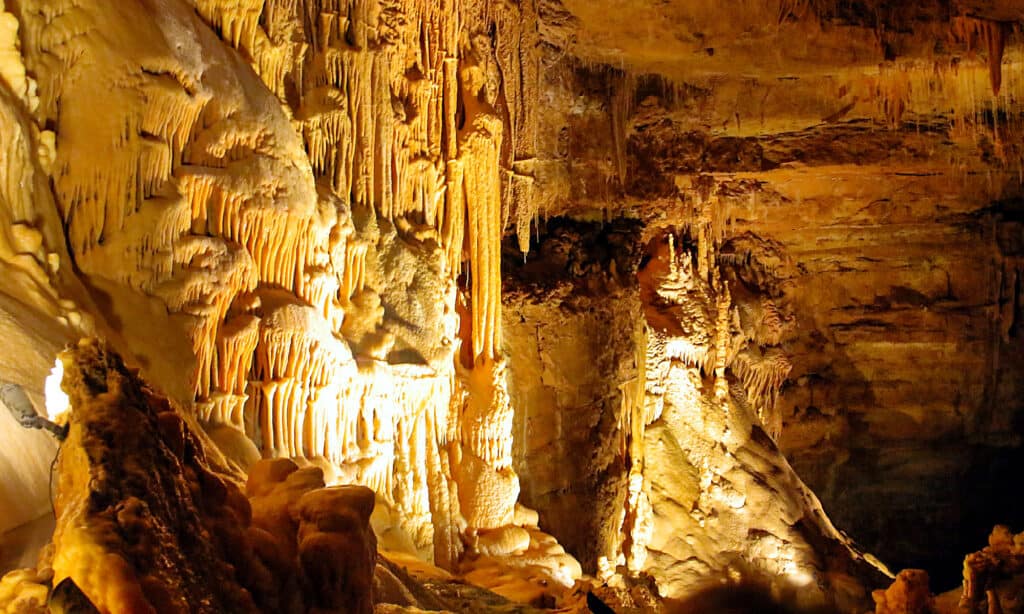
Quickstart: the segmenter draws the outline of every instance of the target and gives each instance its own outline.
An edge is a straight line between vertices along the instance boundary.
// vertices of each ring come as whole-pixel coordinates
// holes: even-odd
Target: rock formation
[[[807,606],[862,610],[900,611],[930,607],[920,576],[905,572],[895,580],[870,550],[895,567],[927,567],[943,590],[954,587],[957,561],[996,524],[1024,522],[1005,486],[1024,464],[1020,436],[1023,81],[1020,7],[1013,1],[743,0],[727,11],[718,2],[671,0],[4,0],[0,5],[0,356],[0,485],[0,572],[0,607],[17,611],[80,602],[103,611],[394,611],[398,608],[489,610],[530,607],[648,609],[692,593],[714,578],[754,580]],[[995,603],[1020,571],[972,554],[964,607]]]

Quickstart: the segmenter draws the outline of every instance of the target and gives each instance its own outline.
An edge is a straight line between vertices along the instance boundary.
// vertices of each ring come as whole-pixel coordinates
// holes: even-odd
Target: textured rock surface
[[[990,179],[965,177],[952,195],[948,176],[925,171],[913,178],[879,174],[871,186],[837,168],[803,180],[790,177],[782,204],[771,214],[785,226],[760,222],[760,232],[781,242],[788,257],[802,264],[785,293],[797,315],[798,332],[792,343],[793,371],[781,403],[787,426],[781,442],[800,471],[833,512],[835,520],[873,550],[900,565],[930,565],[940,586],[947,588],[955,584],[955,561],[987,532],[988,524],[1022,521],[1013,507],[1004,505],[993,485],[1010,478],[1020,461],[1018,425],[1021,406],[1017,389],[1021,378],[1020,341],[1014,324],[1019,306],[1015,255],[1006,252],[1006,237],[1020,240],[1011,202],[988,203],[1018,189],[1010,185],[993,195]],[[947,558],[927,546],[940,538],[953,549]],[[795,194],[787,189],[800,190],[803,205],[783,204]],[[815,200],[827,207],[815,223]],[[856,251],[840,247],[856,242]]]
[[[1008,23],[1020,19],[1014,3],[959,3],[949,11],[935,3],[747,3],[727,13],[709,2],[666,3],[638,2],[625,6],[611,2],[565,2],[544,12],[542,37],[559,51],[547,56],[541,124],[560,128],[541,132],[539,160],[532,162],[547,214],[638,218],[650,229],[712,216],[714,231],[704,242],[718,244],[725,261],[754,261],[740,285],[770,296],[788,327],[778,346],[792,365],[773,415],[761,416],[800,476],[808,482],[838,526],[895,566],[926,566],[940,588],[955,585],[957,561],[997,522],[1022,522],[1001,486],[1020,470],[1018,294],[1021,96],[1010,92],[1021,73],[1019,38],[973,36],[960,26],[1001,31],[1006,25],[959,20],[957,12]],[[993,96],[993,57],[1001,61],[1000,95]]]
[[[69,577],[101,611],[188,611],[192,608],[251,610],[256,608],[250,593],[235,575],[235,569],[255,567],[251,548],[242,547],[251,509],[239,490],[209,469],[201,444],[163,398],[157,397],[127,372],[118,359],[96,343],[85,343],[65,359],[65,386],[74,409],[70,432],[58,462],[56,511],[58,518],[52,560],[55,584]]]
[[[368,524],[374,497],[364,486],[325,488],[320,469],[299,470],[290,460],[273,461],[254,467],[247,489],[253,496],[249,501],[230,477],[215,472],[205,454],[206,447],[166,401],[142,385],[113,354],[94,342],[85,341],[65,356],[65,385],[72,402],[71,429],[59,459],[56,507],[58,517],[52,554],[53,586],[68,577],[100,611],[167,612],[222,611],[331,611],[372,612],[376,540]]]
[[[901,613],[910,614],[917,613],[926,614],[934,611],[933,600],[929,590],[929,581],[928,574],[921,570],[902,570],[888,589],[875,591],[873,595],[876,605],[875,614],[894,614]]]
[[[639,259],[637,225],[602,227],[598,224],[575,224],[556,219],[548,224],[545,236],[533,246],[524,263],[512,252],[506,260],[505,312],[506,348],[510,362],[510,395],[517,410],[513,429],[516,445],[514,463],[518,472],[525,477],[521,501],[539,511],[541,526],[559,536],[560,542],[578,557],[588,573],[596,573],[599,560],[615,552],[626,493],[627,457],[623,448],[626,437],[622,421],[623,393],[620,387],[639,376],[638,352],[642,334],[637,317],[640,300],[633,275]]]
[[[1006,483],[1020,471],[1021,172],[1024,86],[1019,3],[1007,0],[940,2],[742,0],[727,10],[711,0],[443,0],[246,0],[16,0],[0,4],[0,280],[1,381],[19,384],[39,408],[41,383],[61,346],[84,335],[102,336],[182,409],[158,422],[166,451],[137,423],[94,424],[86,433],[138,433],[136,451],[166,495],[152,500],[111,479],[126,525],[154,510],[194,527],[249,513],[232,489],[189,465],[205,454],[228,476],[251,470],[255,510],[236,532],[253,545],[228,572],[210,552],[225,545],[177,536],[155,581],[105,599],[180,607],[172,595],[208,592],[210,607],[333,608],[344,591],[369,591],[371,508],[383,543],[536,605],[568,604],[582,568],[615,587],[645,587],[680,597],[711,573],[759,576],[777,588],[798,584],[806,601],[861,609],[882,580],[828,519],[898,566],[928,567],[937,586],[953,585],[952,565],[994,523],[1023,521]],[[45,513],[51,442],[0,423],[0,526],[3,531]],[[162,565],[148,527],[174,535],[176,521],[143,522],[120,573]],[[327,483],[369,486],[350,513],[323,514],[315,500],[349,497]],[[210,582],[237,571],[248,597],[227,581],[212,588],[181,570],[194,554]],[[341,570],[311,553],[335,547],[359,550],[358,563]],[[74,468],[93,443],[75,429],[63,455]],[[83,476],[63,470],[67,496],[84,496]],[[141,474],[113,454],[105,471]],[[42,576],[21,575],[11,581],[32,593]],[[98,584],[84,571],[76,584],[90,596]],[[58,549],[79,543],[59,526]],[[313,575],[325,592],[308,595]]]
[[[1013,534],[1006,526],[997,526],[989,537],[988,546],[965,557],[963,568],[963,589],[959,606],[972,612],[981,611],[1021,611],[1024,607],[1024,534]]]

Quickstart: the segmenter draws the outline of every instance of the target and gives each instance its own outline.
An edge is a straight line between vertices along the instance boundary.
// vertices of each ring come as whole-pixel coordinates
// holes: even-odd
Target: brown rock
[[[340,486],[315,490],[304,495],[292,509],[292,516],[298,524],[298,557],[312,612],[344,612],[354,614],[369,614],[373,612],[373,579],[376,562],[376,538],[368,522],[374,505],[374,492],[362,486]]]
[[[915,569],[907,569],[901,571],[888,589],[874,591],[872,596],[876,604],[876,614],[930,614],[934,611],[932,595],[929,590],[929,579],[926,571]]]

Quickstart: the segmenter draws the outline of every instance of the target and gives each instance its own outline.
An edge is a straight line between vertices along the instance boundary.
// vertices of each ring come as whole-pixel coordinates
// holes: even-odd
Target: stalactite
[[[500,146],[500,126],[494,118],[481,119],[480,132],[473,132],[460,147],[465,164],[474,170],[463,174],[463,183],[468,214],[468,229],[473,321],[472,332],[473,354],[480,360],[489,360],[497,355],[500,337],[500,239],[502,232],[500,195],[500,179],[497,171]]]
[[[914,85],[910,76],[910,71],[900,66],[886,66],[881,70],[881,74],[872,82],[873,90],[870,95],[875,102],[882,116],[886,119],[889,126],[894,129],[899,127],[903,118],[911,104],[914,93]]]
[[[250,0],[244,3],[226,2],[218,0],[202,0],[197,3],[197,8],[202,12],[211,16],[214,25],[222,29],[223,36],[236,47],[251,46],[257,30],[259,16],[263,6],[263,0]]]
[[[635,111],[635,101],[637,82],[632,72],[620,74],[613,82],[613,90],[610,97],[609,113],[614,151],[614,160],[616,175],[621,185],[626,185],[627,160],[626,146],[628,123]]]
[[[443,219],[439,219],[442,240],[446,248],[446,268],[452,275],[457,276],[462,272],[463,248],[466,226],[465,218],[466,214],[464,191],[462,187],[463,183],[463,163],[459,160],[453,160],[447,163],[446,179],[448,187],[446,191],[445,212]]]
[[[1002,62],[1007,38],[1010,32],[1010,24],[994,21],[965,16],[959,16],[952,19],[952,28],[953,36],[967,45],[969,50],[973,50],[974,45],[983,44],[986,50],[990,83],[994,94],[998,97],[1002,84]]]
[[[503,485],[500,518],[511,521],[519,484],[511,467],[511,416],[501,348],[500,244],[508,201],[506,160],[530,160],[537,151],[527,128],[536,121],[536,110],[518,95],[540,70],[537,40],[501,39],[498,54],[477,40],[490,22],[488,7],[451,0],[397,4],[308,0],[199,0],[194,7],[168,7],[159,20],[147,19],[144,3],[126,2],[104,22],[110,8],[98,0],[62,1],[38,10],[26,22],[35,62],[47,67],[39,113],[58,127],[54,185],[75,259],[85,273],[111,280],[162,304],[191,342],[158,381],[181,387],[201,420],[246,431],[267,457],[303,457],[336,469],[338,479],[369,485],[396,506],[421,549],[435,542],[434,557],[453,566],[461,553],[462,511],[455,467],[473,455]],[[446,303],[442,316],[456,357],[461,343],[473,357],[463,373],[433,357],[430,366],[399,363],[381,260],[392,244],[437,262]],[[456,285],[465,265],[468,312],[465,339],[457,339]],[[98,96],[115,111],[85,122],[82,96]],[[496,7],[494,15],[511,25],[522,17],[517,6]],[[102,38],[107,24],[125,35],[112,43]],[[519,66],[521,50],[529,49],[536,63]],[[524,211],[531,219],[533,196],[524,191]]]
[[[343,278],[341,286],[341,295],[344,299],[349,300],[358,293],[365,289],[366,261],[369,245],[351,239],[345,246],[345,262]]]

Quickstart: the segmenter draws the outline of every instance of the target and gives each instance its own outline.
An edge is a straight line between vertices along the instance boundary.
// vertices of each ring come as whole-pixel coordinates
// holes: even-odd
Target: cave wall
[[[263,458],[290,458],[323,471],[328,482],[369,485],[389,512],[384,528],[412,556],[472,575],[476,583],[532,590],[538,600],[551,598],[545,586],[569,588],[581,573],[577,561],[536,526],[536,515],[516,505],[520,486],[511,459],[511,420],[501,333],[500,249],[507,192],[529,204],[529,183],[509,171],[511,158],[530,158],[532,105],[523,104],[523,91],[535,82],[529,31],[515,25],[531,16],[515,6],[473,2],[158,2],[18,2],[3,6],[4,136],[11,144],[2,211],[5,294],[26,333],[51,336],[20,363],[5,360],[2,381],[25,386],[41,411],[39,388],[59,347],[84,335],[104,336],[150,383],[172,397],[185,421],[209,434],[236,476]],[[53,444],[42,438],[18,479],[4,483],[12,526],[45,510],[47,475],[29,462],[53,456]],[[525,580],[508,572],[511,554],[532,562]]]
[[[1004,248],[1008,217],[1013,218],[1019,183],[993,188],[990,178],[963,177],[958,184],[963,193],[950,198],[947,178],[923,175],[891,185],[879,176],[870,188],[833,174],[828,187],[826,218],[814,223],[817,197],[805,190],[800,205],[781,202],[773,218],[791,220],[784,227],[750,221],[786,245],[787,254],[802,265],[788,292],[796,313],[815,314],[800,319],[793,349],[794,372],[779,401],[787,423],[781,443],[799,471],[834,512],[835,519],[873,551],[904,566],[953,569],[953,557],[927,545],[947,534],[960,551],[984,540],[987,525],[1001,522],[1016,525],[1023,519],[996,492],[1020,461],[1019,418],[1020,342],[1015,330],[1019,302],[1016,257]],[[952,571],[935,579],[951,586],[959,581]],[[857,244],[856,253],[839,246]]]
[[[0,133],[10,153],[0,186],[0,325],[25,352],[0,357],[0,377],[23,385],[40,406],[40,384],[60,346],[85,334],[105,337],[194,420],[242,472],[259,458],[287,457],[322,468],[328,482],[368,484],[386,503],[410,553],[488,583],[531,560],[547,571],[532,582],[571,585],[583,567],[605,582],[649,573],[663,594],[680,597],[712,573],[745,571],[805,587],[808,602],[862,605],[881,574],[828,519],[898,564],[949,565],[938,550],[968,551],[974,534],[1007,519],[998,481],[1018,471],[1018,427],[1022,49],[1012,27],[1022,17],[1004,2],[911,6],[746,0],[729,13],[713,2],[634,2],[627,10],[612,0],[491,2],[133,0],[125,2],[22,0],[4,4]],[[10,527],[46,510],[43,467],[53,445],[37,437],[19,480],[3,483]],[[936,539],[969,522],[960,542]]]
[[[489,47],[488,26],[508,17],[472,3],[193,3],[172,1],[124,3],[18,2],[4,7],[4,138],[12,142],[4,197],[4,292],[44,313],[24,329],[57,338],[37,349],[43,363],[7,364],[2,375],[37,394],[58,347],[84,333],[106,336],[151,382],[194,413],[243,471],[257,457],[294,457],[325,467],[330,480],[370,484],[399,511],[397,518],[422,555],[451,567],[462,550],[463,511],[475,529],[510,525],[518,487],[504,443],[509,426],[500,356],[499,258],[503,119],[510,116],[499,89],[519,82],[498,77],[498,54]],[[455,447],[467,466],[454,477],[447,444],[465,439]],[[456,306],[457,280],[464,266],[473,279],[461,287],[462,327]],[[473,485],[493,473],[489,491],[474,492]],[[32,507],[41,509],[43,489],[34,484]],[[455,479],[471,482],[458,498]]]
[[[542,14],[547,42],[544,123],[559,128],[548,132],[536,178],[547,197],[543,211],[566,213],[580,219],[638,218],[651,230],[698,219],[710,205],[720,212],[712,241],[726,246],[726,259],[761,259],[763,271],[776,279],[768,290],[789,326],[779,347],[793,363],[774,414],[765,422],[800,475],[809,482],[838,526],[895,566],[925,566],[943,588],[958,582],[958,554],[981,545],[992,524],[1022,522],[1003,485],[1019,468],[1020,342],[1016,334],[1020,180],[1020,46],[1012,25],[1021,15],[1005,2],[946,7],[867,2],[855,10],[833,2],[783,4],[775,19],[761,12],[772,9],[754,2],[726,15],[707,3],[635,3],[625,24],[613,4],[567,2]]]

